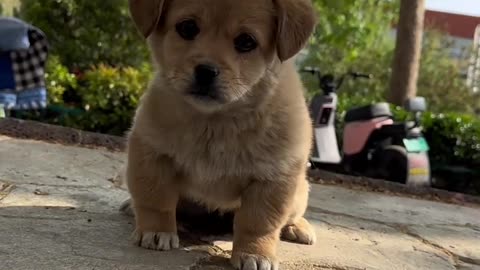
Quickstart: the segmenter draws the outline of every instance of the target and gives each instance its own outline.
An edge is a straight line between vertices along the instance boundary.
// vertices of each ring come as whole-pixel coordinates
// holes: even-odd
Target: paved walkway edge
[[[83,131],[65,127],[52,125],[33,121],[22,120],[10,118],[5,118],[0,120],[0,135],[10,136],[14,138],[35,140],[54,143],[92,148],[102,147],[112,151],[124,151],[125,147],[125,138],[121,137]],[[330,185],[340,185],[352,189],[361,189],[375,192],[388,193],[399,196],[404,196],[427,200],[444,202],[453,204],[468,205],[480,205],[480,197],[473,196],[449,191],[426,187],[411,187],[396,183],[373,179],[339,174],[320,170],[313,170],[309,172],[310,181]]]
[[[91,148],[103,147],[112,151],[123,151],[125,148],[125,139],[122,137],[108,135],[83,131],[71,128],[41,123],[40,122],[23,120],[9,118],[0,119],[0,134],[14,138],[35,140],[47,142],[57,143],[65,145],[79,146]]]

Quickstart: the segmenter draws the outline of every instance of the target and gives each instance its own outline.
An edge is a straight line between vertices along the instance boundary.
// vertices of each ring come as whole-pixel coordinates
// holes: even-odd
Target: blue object
[[[27,49],[30,47],[30,43],[29,39],[28,34],[29,25],[22,21],[14,18],[6,17],[0,17],[0,51],[5,51]]]
[[[45,108],[47,104],[47,92],[45,87],[39,87],[26,90],[17,93],[15,109],[20,110],[36,109]]]
[[[5,90],[12,90],[16,88],[13,71],[12,68],[12,63],[11,58],[9,53],[4,52],[0,52],[0,91]]]
[[[20,92],[8,91],[0,91],[0,105],[9,110],[24,110],[45,108],[47,104],[47,92],[45,87],[40,87]]]
[[[0,91],[0,105],[5,109],[10,110],[15,108],[17,100],[17,95],[12,91]]]

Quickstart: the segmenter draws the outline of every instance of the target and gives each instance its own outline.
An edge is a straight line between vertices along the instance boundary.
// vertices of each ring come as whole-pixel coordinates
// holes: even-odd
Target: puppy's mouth
[[[187,96],[193,100],[205,103],[223,103],[223,99],[221,95],[220,96],[218,87],[214,86],[192,86],[187,91]]]

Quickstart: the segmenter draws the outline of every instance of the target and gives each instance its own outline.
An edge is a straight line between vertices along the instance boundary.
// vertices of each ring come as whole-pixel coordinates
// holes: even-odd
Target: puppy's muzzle
[[[218,92],[216,84],[220,72],[217,67],[209,64],[201,64],[196,66],[194,72],[194,84],[190,92],[194,96],[201,98],[218,99]]]

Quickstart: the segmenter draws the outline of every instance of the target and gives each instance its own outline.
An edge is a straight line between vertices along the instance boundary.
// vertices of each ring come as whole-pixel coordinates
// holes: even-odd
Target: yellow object
[[[410,170],[410,175],[426,175],[428,174],[428,170],[425,168],[413,168],[411,169]]]

